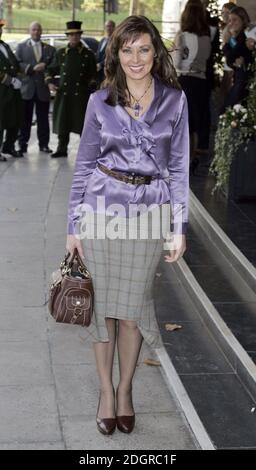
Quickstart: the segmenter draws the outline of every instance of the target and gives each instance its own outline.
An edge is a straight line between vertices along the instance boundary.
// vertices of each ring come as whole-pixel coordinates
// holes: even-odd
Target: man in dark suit
[[[0,149],[3,154],[7,154],[16,157],[23,156],[15,150],[15,143],[20,125],[21,119],[21,96],[20,94],[21,82],[19,78],[20,68],[15,56],[8,45],[1,40],[2,33],[2,29],[5,23],[4,21],[0,19]],[[0,161],[4,161],[7,159],[0,152]],[[5,140],[3,146],[2,145],[4,134],[5,130]]]
[[[25,76],[22,80],[22,85],[21,89],[22,99],[23,116],[22,123],[19,135],[19,143],[21,152],[26,152],[30,137],[33,114],[34,106],[36,107],[37,127],[37,133],[40,151],[47,153],[52,153],[48,146],[50,133],[49,130],[49,120],[48,116],[49,112],[50,94],[48,87],[45,83],[44,78],[44,70],[53,60],[55,53],[55,48],[41,41],[42,28],[39,23],[33,22],[29,29],[31,38],[18,44],[16,52],[16,57]]]
[[[52,158],[67,157],[68,153],[67,154],[70,132],[76,133],[81,135],[83,127],[85,113],[88,101],[92,88],[92,83],[96,81],[96,62],[94,53],[80,41],[82,30],[80,21],[69,21],[67,25],[66,33],[69,41],[67,47],[59,49],[56,54],[53,62],[47,67],[45,80],[48,84],[51,91],[56,93],[53,112],[53,132],[58,134],[58,146],[56,151],[51,156]],[[60,76],[58,86],[56,86],[55,80],[56,76]]]
[[[105,24],[105,35],[101,40],[99,43],[97,52],[96,53],[96,60],[97,66],[98,80],[100,83],[105,79],[104,70],[104,65],[106,48],[109,40],[115,28],[115,22],[111,20],[108,20]]]

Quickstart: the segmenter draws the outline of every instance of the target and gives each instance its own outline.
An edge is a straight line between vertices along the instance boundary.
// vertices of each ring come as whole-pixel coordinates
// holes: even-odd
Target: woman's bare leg
[[[98,413],[99,418],[115,418],[115,400],[113,388],[112,377],[113,365],[115,348],[116,340],[116,319],[106,318],[106,323],[108,331],[109,338],[110,342],[100,342],[94,343],[94,349],[97,369],[99,377],[100,385],[101,396],[100,403]]]
[[[119,320],[118,323],[118,335],[117,340],[119,364],[120,379],[117,391],[118,402],[117,413],[118,416],[130,416],[134,414],[134,411],[132,401],[132,393],[131,395],[133,377],[135,372],[142,344],[143,338],[139,330],[135,321]]]

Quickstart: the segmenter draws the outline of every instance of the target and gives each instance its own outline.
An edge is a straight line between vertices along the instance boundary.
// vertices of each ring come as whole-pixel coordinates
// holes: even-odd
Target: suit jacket
[[[107,210],[113,204],[121,204],[128,215],[130,203],[149,207],[152,204],[162,204],[170,201],[172,212],[172,227],[176,233],[185,233],[187,228],[189,183],[189,134],[187,100],[183,91],[165,85],[155,77],[154,82],[154,97],[150,105],[141,117],[133,119],[121,105],[110,106],[105,101],[108,93],[106,88],[99,90],[92,94],[88,103],[83,131],[78,151],[69,202],[68,233],[75,233],[79,217],[79,205],[85,203],[96,212],[102,212],[102,205],[98,198],[104,196],[104,203]],[[110,169],[124,172],[157,176],[149,185],[143,184],[127,184],[103,173],[97,165],[99,162]]]
[[[38,63],[35,57],[33,47],[30,39],[19,43],[16,50],[16,57],[20,65],[21,69],[25,75],[22,81],[22,85],[21,92],[23,100],[28,100],[32,99],[36,91],[39,100],[44,101],[50,101],[50,93],[48,87],[45,82],[44,77],[44,71],[40,72],[34,72],[33,67]],[[42,54],[39,62],[44,62],[48,66],[52,61],[55,55],[55,48],[45,43],[41,42],[42,46]]]
[[[98,78],[101,83],[105,78],[104,71],[104,65],[106,48],[108,43],[108,39],[105,38],[105,37],[100,40],[96,54],[96,63],[99,64],[100,64],[100,69],[98,72]]]

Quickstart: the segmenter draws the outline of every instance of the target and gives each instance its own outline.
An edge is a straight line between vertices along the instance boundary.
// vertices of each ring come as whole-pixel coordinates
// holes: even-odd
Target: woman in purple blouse
[[[172,62],[156,28],[148,19],[142,16],[130,16],[117,27],[109,42],[106,53],[105,69],[106,77],[102,89],[92,94],[89,101],[75,167],[69,203],[67,249],[71,254],[76,246],[92,275],[95,293],[93,322],[86,331],[93,340],[100,385],[100,396],[96,419],[98,430],[104,434],[112,434],[117,426],[120,431],[128,433],[134,429],[135,417],[132,399],[132,382],[143,339],[152,347],[163,347],[155,315],[152,287],[156,271],[163,249],[168,249],[169,253],[165,255],[165,262],[176,262],[183,254],[186,248],[185,236],[188,216],[189,164],[189,140],[187,104],[185,94],[181,91]],[[112,379],[113,360],[116,342],[118,351],[120,378],[115,394]],[[171,243],[167,233],[173,231]]]

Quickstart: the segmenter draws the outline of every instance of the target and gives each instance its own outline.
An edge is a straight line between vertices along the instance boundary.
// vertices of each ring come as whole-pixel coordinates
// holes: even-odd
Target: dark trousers
[[[211,127],[211,95],[212,93],[210,85],[206,82],[205,101],[204,106],[202,112],[203,112],[202,119],[202,124],[199,128],[198,133],[198,143],[197,147],[200,149],[207,149],[209,148],[209,144]]]
[[[0,130],[0,150],[2,146],[3,153],[4,152],[8,150],[13,150],[15,146],[15,141],[17,140],[18,132],[18,128],[14,127],[16,128],[9,128],[5,130],[5,139],[3,146],[3,148],[2,145],[3,141],[4,130]]]
[[[58,134],[58,144],[57,151],[63,153],[67,153],[68,143],[69,145],[70,134],[68,133],[64,134]]]
[[[37,129],[37,134],[39,145],[39,147],[47,147],[49,143],[49,137],[50,133],[49,124],[49,107],[50,103],[39,100],[36,93],[32,100],[22,100],[22,124],[20,129],[19,138],[19,145],[22,150],[26,150],[30,138],[33,115],[34,106],[36,107]]]
[[[186,95],[188,103],[189,123],[189,127],[190,133],[196,133],[198,137],[198,148],[207,149],[209,144],[210,122],[210,96],[211,92],[206,80],[200,78],[188,76],[180,76],[179,81]]]
[[[70,139],[70,133],[66,133],[64,134],[58,134],[58,142],[57,151],[63,153],[67,153],[69,141]],[[80,136],[81,138],[81,133]]]

